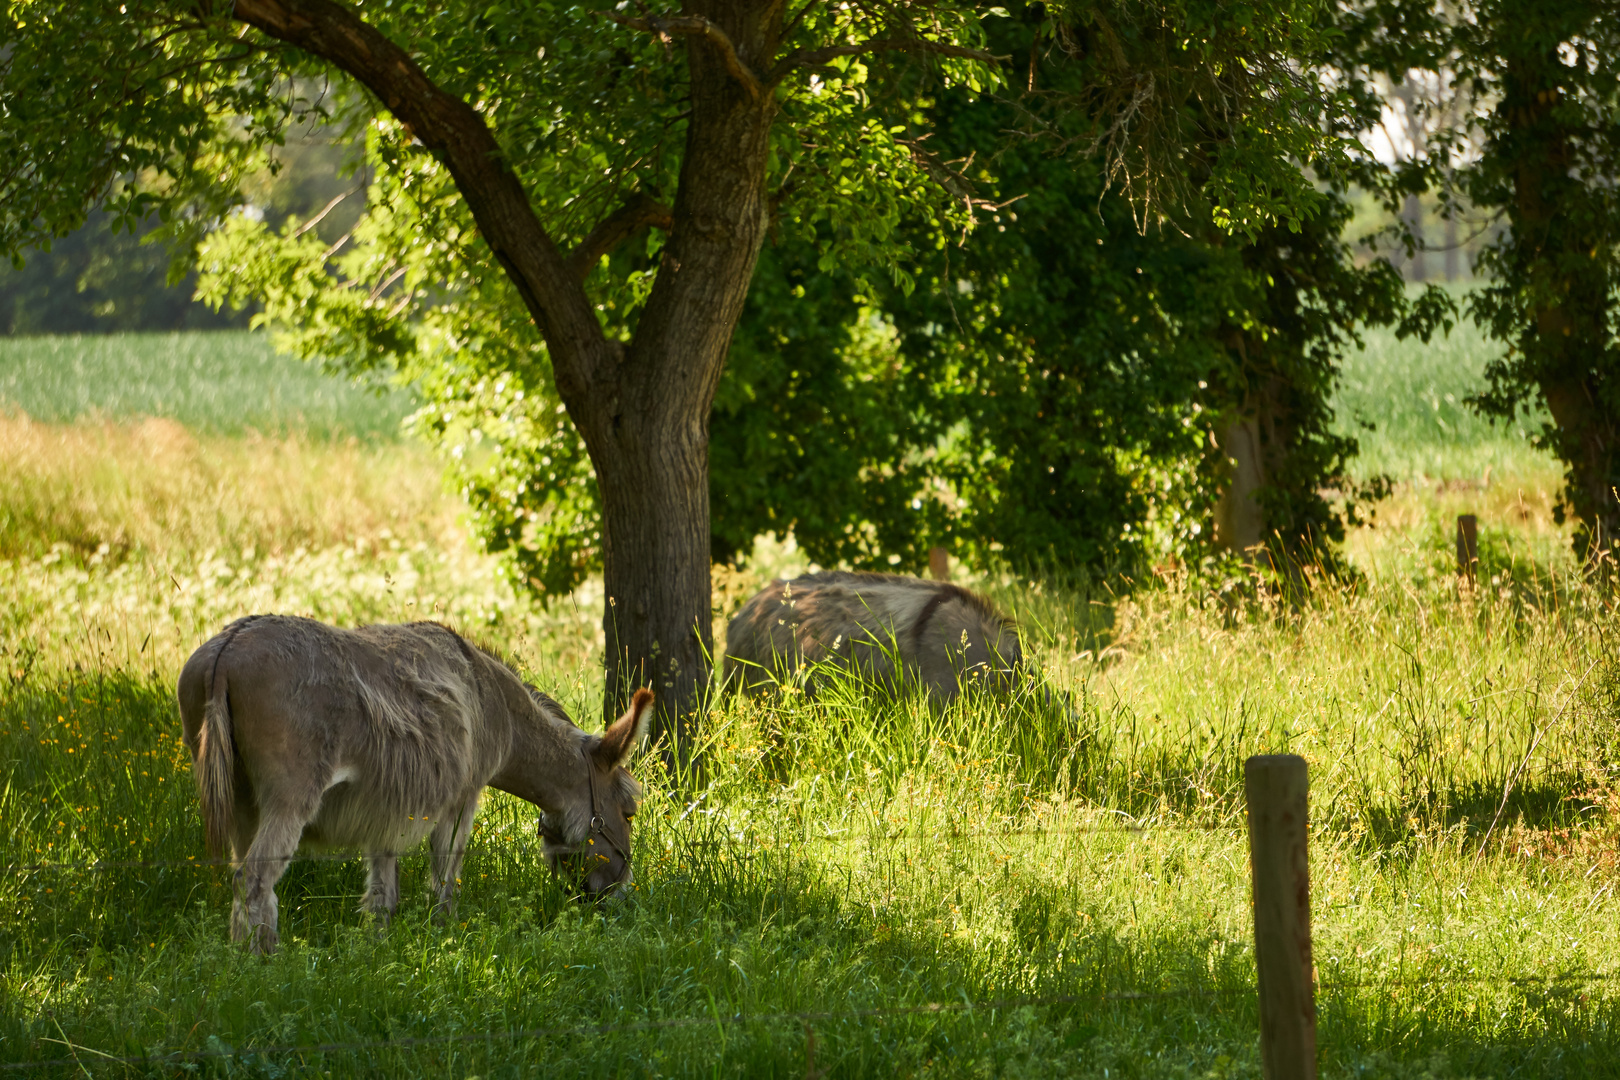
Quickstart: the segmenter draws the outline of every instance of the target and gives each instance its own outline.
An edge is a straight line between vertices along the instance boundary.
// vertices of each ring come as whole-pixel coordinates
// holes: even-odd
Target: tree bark
[[[684,721],[704,700],[713,652],[711,604],[708,460],[710,409],[769,221],[765,174],[776,99],[739,78],[735,66],[755,71],[772,58],[780,29],[781,5],[743,0],[703,0],[685,9],[725,35],[736,55],[708,36],[686,35],[693,103],[670,232],[653,289],[607,395],[559,382],[559,389],[589,448],[603,499],[605,609],[603,623],[608,653],[604,716],[615,717],[636,686],[651,684],[664,707],[659,728],[678,758],[686,759],[691,727]]]
[[[1230,471],[1226,486],[1214,511],[1214,539],[1217,546],[1232,552],[1243,554],[1264,543],[1266,536],[1264,513],[1253,496],[1265,483],[1265,470],[1258,422],[1252,417],[1235,416],[1217,429],[1218,448],[1227,460]]]
[[[661,266],[631,344],[607,341],[580,281],[591,252],[567,259],[541,224],[487,124],[470,105],[433,84],[410,56],[347,7],[332,0],[235,0],[235,18],[337,65],[373,92],[424,146],[444,159],[489,248],[516,286],[547,343],[559,393],[585,443],[597,475],[603,504],[606,656],[605,720],[617,716],[634,687],[652,684],[659,698],[655,735],[690,743],[688,719],[704,699],[712,653],[708,479],[709,410],[768,224],[766,169],[775,97],[752,72],[771,70],[782,26],[782,0],[695,0],[665,29],[683,36],[689,60],[692,106],[680,179]],[[607,245],[631,216],[657,221],[660,212],[642,207],[592,233],[595,241]]]

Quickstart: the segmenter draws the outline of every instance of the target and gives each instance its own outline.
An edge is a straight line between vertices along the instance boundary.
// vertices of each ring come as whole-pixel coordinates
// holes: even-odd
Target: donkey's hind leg
[[[374,913],[380,928],[386,928],[397,908],[399,898],[397,853],[390,851],[374,851],[368,853],[368,887],[360,902],[360,910]]]
[[[289,815],[265,813],[261,818],[258,830],[237,872],[239,894],[246,913],[245,935],[253,952],[263,954],[273,953],[279,943],[278,922],[278,902],[274,889],[294,855],[301,838],[304,821]]]
[[[232,823],[231,843],[233,871],[233,897],[230,924],[230,940],[240,943],[247,940],[249,931],[248,912],[244,891],[246,875],[244,863],[258,830],[258,812],[256,803],[242,790],[238,788]]]
[[[453,914],[463,859],[479,804],[480,792],[474,792],[459,807],[436,825],[430,837],[432,886],[435,894],[434,919],[442,925]]]

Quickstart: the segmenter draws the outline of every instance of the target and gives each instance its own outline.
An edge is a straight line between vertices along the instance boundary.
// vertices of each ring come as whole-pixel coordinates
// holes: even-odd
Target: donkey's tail
[[[227,676],[219,670],[217,654],[209,686],[195,767],[195,775],[206,832],[207,847],[211,857],[218,858],[224,850],[232,823],[234,804],[233,776],[234,768],[234,745],[232,720],[229,706]]]

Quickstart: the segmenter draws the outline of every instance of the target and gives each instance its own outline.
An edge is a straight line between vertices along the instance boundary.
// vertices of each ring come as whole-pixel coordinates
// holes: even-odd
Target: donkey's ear
[[[600,744],[593,750],[598,760],[609,767],[626,764],[644,739],[651,720],[654,695],[649,689],[638,689],[634,693],[627,711],[604,732]]]

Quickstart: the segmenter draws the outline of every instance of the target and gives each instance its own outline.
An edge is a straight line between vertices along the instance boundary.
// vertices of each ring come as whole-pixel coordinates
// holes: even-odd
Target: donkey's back
[[[490,697],[490,666],[480,653],[447,628],[428,623],[341,629],[299,617],[263,616],[237,621],[198,650],[184,667],[177,688],[185,738],[203,769],[232,760],[205,754],[209,737],[235,753],[231,777],[204,777],[218,797],[204,802],[211,843],[221,848],[233,833],[248,836],[264,800],[315,810],[302,838],[305,843],[359,848],[409,846],[422,839],[451,804],[480,788],[504,757],[510,738]],[[230,714],[210,717],[210,689],[222,695],[228,686],[229,699],[214,707]]]
[[[953,700],[969,681],[980,680],[997,689],[1010,686],[1023,659],[1015,626],[986,599],[956,585],[889,574],[830,572],[774,581],[748,601],[731,620],[727,634],[726,679],[752,692],[785,680],[801,665],[827,664],[854,671],[891,693],[920,684],[939,705]]]

